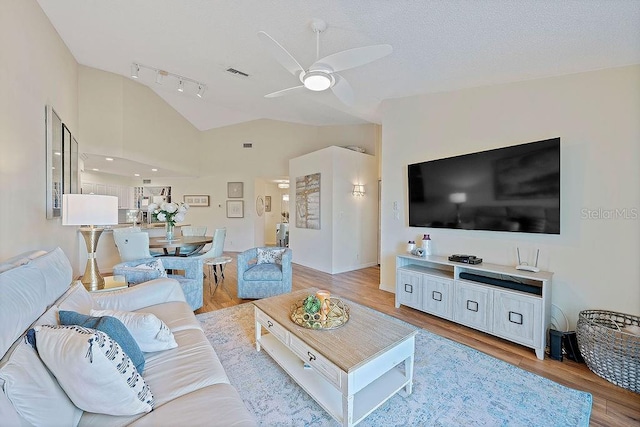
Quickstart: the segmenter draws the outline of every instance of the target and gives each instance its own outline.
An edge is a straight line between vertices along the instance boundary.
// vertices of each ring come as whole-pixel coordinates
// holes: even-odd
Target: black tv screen
[[[409,225],[413,227],[423,227],[553,234],[560,234],[560,137],[529,143],[408,165]]]

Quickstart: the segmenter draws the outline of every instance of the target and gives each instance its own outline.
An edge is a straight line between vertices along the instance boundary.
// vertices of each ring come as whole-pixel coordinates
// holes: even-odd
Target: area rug
[[[359,426],[582,426],[588,426],[592,404],[592,394],[568,388],[463,345],[421,329],[416,337],[416,346],[413,393],[406,398],[395,395],[361,422]],[[267,353],[255,349],[253,304],[247,304],[198,315],[206,335],[214,347],[231,382],[237,389],[247,407],[255,416],[261,426],[335,426],[340,425],[292,380]]]

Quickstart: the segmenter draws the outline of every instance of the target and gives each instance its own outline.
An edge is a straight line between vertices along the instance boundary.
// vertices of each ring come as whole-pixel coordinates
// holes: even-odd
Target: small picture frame
[[[209,195],[183,195],[183,201],[191,207],[206,207],[210,206],[210,200]]]
[[[228,182],[227,185],[228,194],[228,198],[243,198],[243,182]]]
[[[265,196],[265,212],[271,212],[271,196]]]
[[[226,204],[227,212],[227,218],[244,218],[244,201],[240,200],[227,200]]]

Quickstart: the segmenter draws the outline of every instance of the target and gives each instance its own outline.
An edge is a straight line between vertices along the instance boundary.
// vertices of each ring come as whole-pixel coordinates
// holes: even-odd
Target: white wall
[[[640,314],[640,222],[639,218],[584,219],[585,210],[639,209],[640,205],[640,65],[510,84],[385,101],[382,134],[382,247],[381,289],[394,289],[395,254],[402,251],[408,239],[417,239],[424,232],[432,234],[436,254],[469,253],[482,257],[485,261],[502,264],[516,264],[515,247],[532,253],[540,247],[540,268],[554,272],[552,301],[564,311],[574,326],[579,310],[599,308],[635,314]],[[550,138],[561,136],[561,236],[512,233],[412,228],[408,227],[407,198],[407,164]],[[400,220],[394,220],[393,201],[398,201]]]
[[[377,264],[376,244],[377,238],[377,159],[373,156],[333,146],[290,160],[289,165],[291,183],[290,194],[290,246],[293,251],[294,262],[322,271],[334,274]],[[320,230],[297,228],[295,221],[295,186],[296,178],[315,173],[321,173],[320,200]],[[362,198],[357,198],[352,195],[353,184],[362,183],[370,194]]]
[[[0,100],[0,196],[3,206],[0,210],[0,260],[28,250],[62,248],[77,269],[78,243],[76,237],[77,227],[62,227],[59,219],[46,220],[45,211],[45,105],[50,104],[75,136],[78,131],[78,110],[77,63],[61,40],[35,0],[0,1],[0,85],[2,92]]]

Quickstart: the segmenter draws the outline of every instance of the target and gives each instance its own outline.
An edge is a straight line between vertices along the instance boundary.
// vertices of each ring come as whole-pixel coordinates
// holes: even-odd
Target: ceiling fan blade
[[[309,69],[322,68],[322,66],[328,66],[331,70],[335,72],[353,68],[369,63],[388,55],[393,51],[392,46],[387,44],[381,44],[351,49],[336,53],[320,59],[313,64]]]
[[[272,98],[281,96],[286,94],[304,89],[304,85],[299,85],[301,86],[297,86],[270,93],[264,96],[266,98]]]
[[[258,36],[270,53],[279,63],[291,73],[297,77],[304,69],[286,49],[264,31],[259,31]]]
[[[354,103],[354,93],[351,85],[343,78],[337,74],[333,74],[336,82],[331,88],[333,92],[339,100],[343,103],[348,106],[352,106]]]

